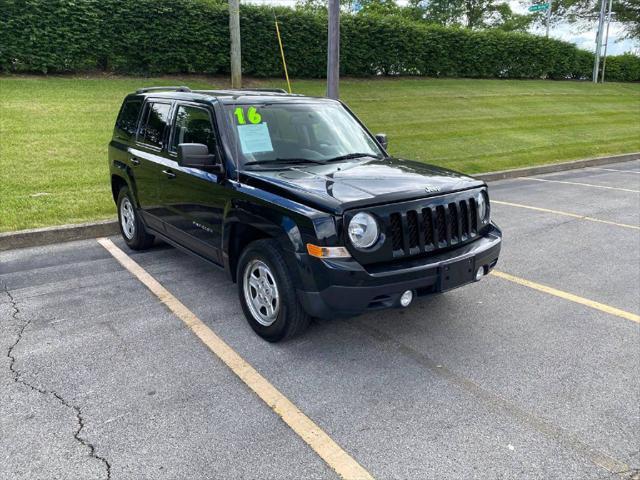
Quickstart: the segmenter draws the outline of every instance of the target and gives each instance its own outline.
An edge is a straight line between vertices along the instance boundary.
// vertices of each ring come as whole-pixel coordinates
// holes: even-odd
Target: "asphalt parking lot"
[[[242,314],[234,285],[218,270],[162,243],[143,253],[128,251],[119,238],[110,239],[183,304],[376,479],[603,479],[640,478],[640,160],[605,166],[491,183],[492,217],[503,228],[505,241],[497,270],[509,276],[492,275],[475,284],[441,295],[420,299],[408,309],[386,311],[346,320],[315,323],[304,336],[282,344],[268,344],[253,334]],[[331,462],[325,461],[188,328],[166,305],[95,240],[0,252],[0,423],[0,478],[140,479],[145,478],[312,479],[339,478]]]

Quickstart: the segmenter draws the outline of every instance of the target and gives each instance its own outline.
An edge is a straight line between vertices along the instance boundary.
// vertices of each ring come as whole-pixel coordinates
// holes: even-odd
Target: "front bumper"
[[[320,260],[309,257],[301,259],[305,264],[306,280],[302,283],[309,285],[311,276],[316,287],[308,290],[300,289],[297,292],[300,302],[309,315],[320,318],[332,318],[358,315],[367,311],[398,306],[400,296],[407,290],[412,290],[417,296],[450,290],[474,281],[476,271],[483,266],[489,271],[497,262],[501,247],[502,233],[493,222],[481,237],[467,245],[435,255],[407,260],[399,264],[392,264],[366,269],[352,259],[337,261]]]

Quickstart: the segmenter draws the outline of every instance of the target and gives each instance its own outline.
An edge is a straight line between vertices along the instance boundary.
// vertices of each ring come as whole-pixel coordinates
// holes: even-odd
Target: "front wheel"
[[[154,236],[147,233],[135,207],[131,193],[127,187],[123,187],[120,191],[118,196],[117,203],[118,217],[121,234],[124,240],[129,247],[135,250],[142,250],[148,248],[153,244]]]
[[[243,252],[239,261],[237,274],[240,302],[247,321],[255,332],[267,341],[276,342],[302,333],[309,325],[310,319],[298,301],[293,280],[280,250],[275,242],[271,240],[259,240],[249,245]]]

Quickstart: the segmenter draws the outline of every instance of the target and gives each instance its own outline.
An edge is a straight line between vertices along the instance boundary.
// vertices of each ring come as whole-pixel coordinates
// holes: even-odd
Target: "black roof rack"
[[[169,91],[186,92],[190,92],[192,91],[189,87],[185,86],[161,86],[157,87],[146,87],[138,89],[136,93],[140,94],[155,91]]]
[[[285,90],[286,89],[280,88],[243,88],[239,90],[250,91],[266,92],[279,93],[290,93]]]
[[[204,89],[194,90],[193,93],[222,94],[228,95],[257,92],[258,93],[279,93],[288,94],[288,92],[281,88],[232,88],[228,89]]]

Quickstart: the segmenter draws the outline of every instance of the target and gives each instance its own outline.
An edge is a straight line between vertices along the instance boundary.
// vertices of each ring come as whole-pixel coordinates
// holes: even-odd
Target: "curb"
[[[640,152],[634,153],[588,159],[530,167],[484,173],[473,175],[473,177],[487,182],[513,178],[531,176],[541,174],[558,172],[587,167],[593,167],[603,165],[640,159]]]
[[[77,240],[81,240],[98,237],[115,235],[119,233],[119,228],[117,220],[103,220],[105,221],[78,224],[74,224],[42,228],[23,230],[12,232],[0,233],[0,251],[22,248],[40,246]]]
[[[77,240],[81,240],[105,236],[111,236],[119,234],[119,228],[117,220],[105,220],[103,221],[79,224],[75,224],[0,233],[0,251],[46,245]],[[568,162],[478,174],[473,177],[487,182],[570,170],[593,166],[597,166],[640,159],[640,152],[635,153],[594,158]]]

